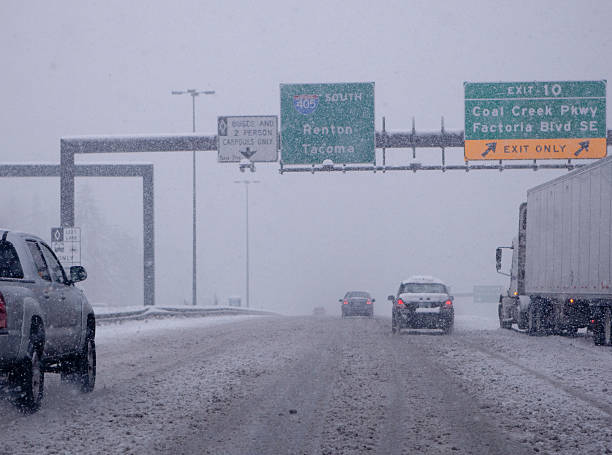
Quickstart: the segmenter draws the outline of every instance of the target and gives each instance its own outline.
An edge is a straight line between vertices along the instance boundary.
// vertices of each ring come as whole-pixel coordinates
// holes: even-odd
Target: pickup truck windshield
[[[0,278],[24,278],[22,267],[14,247],[10,242],[4,241],[0,241]]]
[[[443,284],[433,283],[407,283],[401,285],[399,294],[400,293],[447,293],[446,288]]]

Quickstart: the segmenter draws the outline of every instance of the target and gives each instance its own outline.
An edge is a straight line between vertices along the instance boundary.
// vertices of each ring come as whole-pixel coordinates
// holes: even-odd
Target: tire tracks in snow
[[[333,347],[338,345],[338,333],[325,323],[322,331],[320,321],[302,318],[303,323],[294,328],[294,336],[278,340],[276,345],[260,344],[263,358],[275,356],[273,351],[281,348],[287,342],[293,343],[292,348],[285,350],[293,356],[282,368],[253,378],[249,382],[218,397],[219,406],[209,406],[200,411],[196,419],[206,422],[205,432],[186,433],[164,447],[164,451],[183,454],[200,453],[222,454],[267,453],[321,454],[321,439],[323,422],[328,409],[330,389],[336,380],[339,351]]]
[[[579,390],[574,387],[569,386],[560,381],[553,378],[548,374],[542,373],[534,369],[508,357],[474,343],[460,338],[460,342],[472,349],[506,363],[542,381],[546,382],[569,395],[584,402],[589,405],[598,409],[606,414],[612,419],[612,406],[600,401],[586,393]]]
[[[461,378],[448,371],[435,353],[428,349],[431,338],[447,339],[447,335],[415,333],[403,333],[391,336],[390,347],[393,361],[395,398],[390,410],[389,424],[385,426],[386,435],[381,437],[378,451],[382,453],[397,454],[421,452],[425,453],[520,454],[531,452],[503,430],[497,418],[486,411],[479,398],[468,393],[466,388],[462,386]],[[413,438],[420,435],[421,439],[417,444]],[[430,435],[431,441],[422,437]]]

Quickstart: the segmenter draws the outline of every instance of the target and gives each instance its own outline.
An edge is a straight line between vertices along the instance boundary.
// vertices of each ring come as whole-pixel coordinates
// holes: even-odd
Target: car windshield
[[[403,283],[400,288],[400,294],[403,293],[447,293],[446,288],[443,284],[435,283]]]

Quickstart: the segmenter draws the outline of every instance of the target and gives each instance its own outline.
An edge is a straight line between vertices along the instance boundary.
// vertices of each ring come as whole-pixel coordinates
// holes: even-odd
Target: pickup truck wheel
[[[12,372],[9,379],[17,395],[16,401],[18,406],[25,412],[36,412],[40,407],[44,394],[44,373],[41,363],[40,354],[34,346],[30,345],[28,358],[23,361],[16,371]]]
[[[398,331],[397,320],[395,314],[392,314],[392,334],[396,334]]]
[[[80,387],[82,392],[87,393],[93,391],[95,385],[96,373],[96,354],[95,341],[92,337],[88,337],[84,348],[79,360],[78,369],[77,373],[79,377]]]

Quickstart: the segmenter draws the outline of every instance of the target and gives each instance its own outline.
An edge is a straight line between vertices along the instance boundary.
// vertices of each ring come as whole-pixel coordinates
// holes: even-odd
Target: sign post
[[[465,160],[502,160],[517,159],[521,160],[601,158],[606,156],[606,81],[575,81],[571,82],[464,83],[465,97]]]
[[[298,84],[280,84],[281,108],[281,143],[283,164],[319,164],[326,160],[331,160],[334,164],[353,163],[374,163],[375,157],[374,82],[366,83]]]

